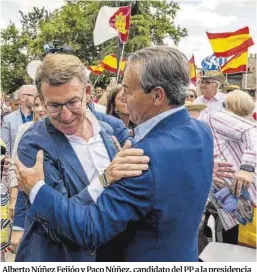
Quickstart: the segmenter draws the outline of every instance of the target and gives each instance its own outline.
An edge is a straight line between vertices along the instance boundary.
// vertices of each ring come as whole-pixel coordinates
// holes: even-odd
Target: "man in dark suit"
[[[113,180],[112,167],[108,167],[105,172],[100,178],[106,189],[95,198],[95,205],[86,205],[73,199],[68,199],[45,183],[42,161],[42,152],[38,157],[36,165],[31,168],[27,168],[18,162],[20,185],[29,196],[33,204],[27,215],[37,222],[41,222],[44,226],[61,234],[75,244],[92,252],[125,230],[127,239],[123,245],[125,261],[198,261],[198,228],[208,195],[212,180],[213,162],[213,139],[209,128],[199,121],[190,118],[184,105],[189,79],[188,61],[184,55],[176,49],[164,46],[141,49],[130,56],[123,80],[123,84],[131,120],[138,125],[135,131],[136,142],[133,147],[143,149],[145,154],[150,157],[149,169],[144,171],[142,175],[134,178],[123,178],[119,182],[109,185]],[[89,189],[85,188],[80,194],[81,199],[87,199]],[[18,157],[23,160],[21,149]],[[109,249],[111,255],[111,245]]]

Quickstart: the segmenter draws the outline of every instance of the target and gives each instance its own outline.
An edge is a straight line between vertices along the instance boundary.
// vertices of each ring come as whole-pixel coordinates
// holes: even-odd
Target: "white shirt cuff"
[[[40,189],[45,183],[45,181],[43,180],[39,180],[41,181],[38,181],[32,189],[29,196],[30,203],[33,204],[34,201],[38,192]]]
[[[94,200],[95,204],[97,200],[99,196],[100,196],[104,189],[100,181],[98,176],[96,177],[95,177],[87,188],[88,190],[88,192],[91,197]]]
[[[15,231],[24,231],[24,228],[16,226],[12,226],[12,230]]]

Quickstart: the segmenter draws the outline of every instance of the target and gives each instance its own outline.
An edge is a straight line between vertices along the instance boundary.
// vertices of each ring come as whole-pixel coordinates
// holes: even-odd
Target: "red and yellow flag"
[[[190,70],[190,74],[191,82],[195,84],[196,82],[196,67],[194,58],[194,54],[191,59],[189,61]]]
[[[249,33],[249,29],[250,28],[246,27],[233,32],[217,33],[210,33],[206,32],[210,42],[213,50],[216,57],[227,57],[231,56],[236,55],[244,51],[249,47],[255,44],[254,43],[252,39],[252,38]]]
[[[115,54],[111,54],[104,57],[103,62],[102,60],[101,65],[104,69],[113,73],[117,73],[117,59]],[[124,72],[126,64],[126,60],[124,59],[123,59],[120,64],[120,71],[121,73]]]
[[[102,64],[100,64],[96,66],[90,66],[86,67],[88,68],[88,70],[92,71],[93,74],[100,75],[104,72],[104,68],[100,65]]]
[[[122,6],[116,11],[110,19],[109,22],[110,26],[116,30],[121,41],[121,42],[126,43],[128,39],[128,37],[130,26],[131,8],[131,6]]]
[[[230,74],[242,72],[246,72],[247,70],[248,52],[247,50],[240,54],[236,55],[233,57],[221,67],[221,72],[225,74]]]

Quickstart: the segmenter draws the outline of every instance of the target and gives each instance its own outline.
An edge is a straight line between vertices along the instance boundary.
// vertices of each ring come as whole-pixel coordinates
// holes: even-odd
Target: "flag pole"
[[[116,81],[117,85],[119,81],[119,77],[121,68],[121,63],[123,59],[124,50],[125,44],[126,43],[123,43],[122,48],[121,55],[119,60],[118,69]]]
[[[248,68],[248,54],[247,56],[247,60],[246,71],[245,78],[245,82],[244,86],[241,87],[244,87],[246,91],[247,87],[247,82]]]
[[[101,75],[98,75],[94,83],[93,88],[94,89],[96,84],[98,81]]]

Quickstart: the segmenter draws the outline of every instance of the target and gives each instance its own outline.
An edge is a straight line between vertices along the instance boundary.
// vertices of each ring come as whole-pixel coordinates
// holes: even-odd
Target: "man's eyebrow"
[[[122,86],[128,88],[129,88],[127,85],[122,83]]]
[[[65,103],[69,102],[75,99],[79,99],[82,98],[78,96],[74,96],[74,97],[66,101]],[[52,101],[48,101],[48,103],[61,104],[63,103],[61,103]]]

